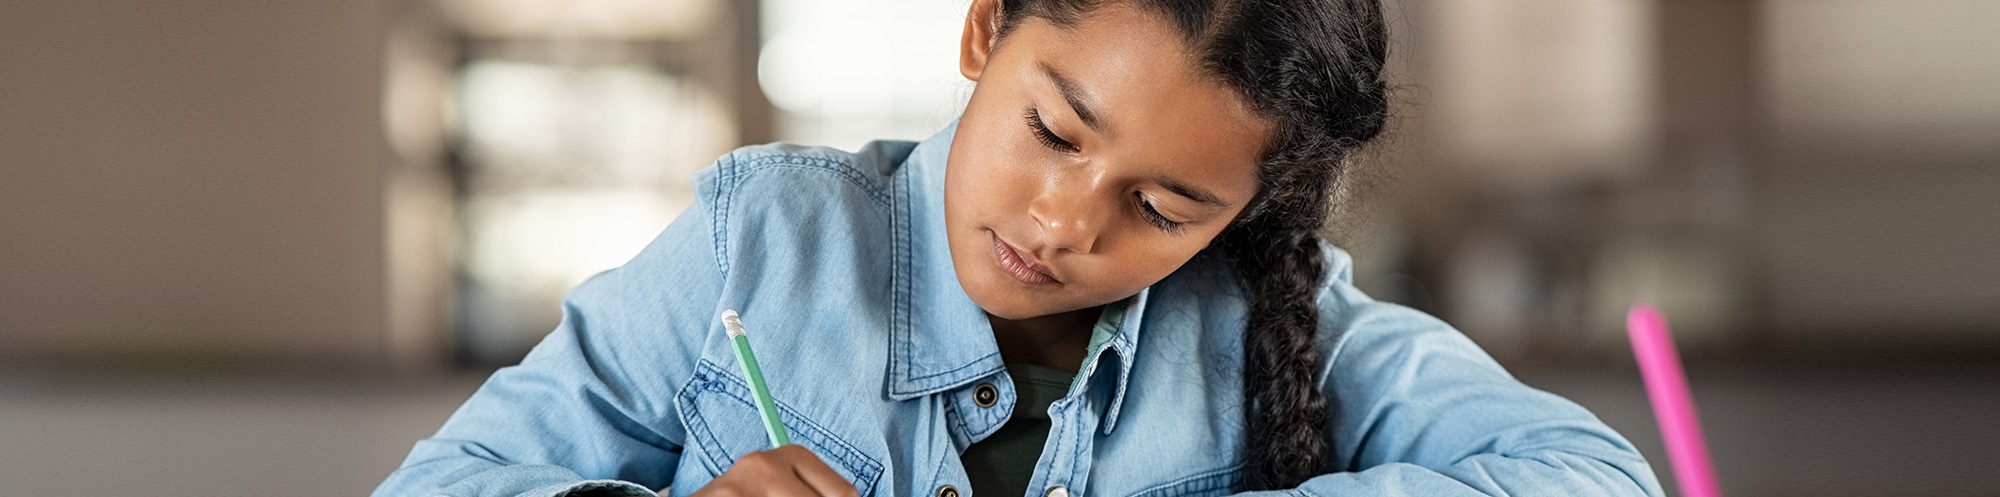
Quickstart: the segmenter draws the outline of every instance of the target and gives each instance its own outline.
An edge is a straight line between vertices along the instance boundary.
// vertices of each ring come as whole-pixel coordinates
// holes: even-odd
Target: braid
[[[1323,359],[1316,341],[1318,308],[1315,297],[1324,275],[1319,239],[1312,231],[1266,232],[1255,230],[1238,230],[1246,236],[1231,241],[1226,250],[1251,293],[1244,339],[1244,380],[1248,427],[1244,448],[1247,453],[1246,485],[1255,489],[1290,488],[1333,467],[1327,428],[1327,400],[1314,381]]]
[[[1317,230],[1325,220],[1338,171],[1301,167],[1299,161],[1323,164],[1324,156],[1304,157],[1280,153],[1266,160],[1263,190],[1241,219],[1219,236],[1215,248],[1232,264],[1248,295],[1244,345],[1243,382],[1247,429],[1244,447],[1247,462],[1244,485],[1250,489],[1289,489],[1334,467],[1330,443],[1328,401],[1315,381],[1324,361],[1316,339],[1319,326],[1317,295],[1326,274]]]

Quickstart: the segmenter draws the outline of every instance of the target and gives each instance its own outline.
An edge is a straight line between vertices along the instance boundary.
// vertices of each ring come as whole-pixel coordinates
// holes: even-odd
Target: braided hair
[[[1290,488],[1337,467],[1332,455],[1328,403],[1314,379],[1325,362],[1316,343],[1319,316],[1316,295],[1326,276],[1318,230],[1328,220],[1333,194],[1351,154],[1382,131],[1389,107],[1383,72],[1388,42],[1379,0],[1127,0],[1134,5],[1171,23],[1178,31],[1202,68],[1242,96],[1276,131],[1259,160],[1259,193],[1207,249],[1230,262],[1249,295],[1249,319],[1244,330],[1245,490]],[[1004,35],[1026,18],[1040,18],[1061,26],[1072,26],[1107,0],[1002,0],[1000,33]]]

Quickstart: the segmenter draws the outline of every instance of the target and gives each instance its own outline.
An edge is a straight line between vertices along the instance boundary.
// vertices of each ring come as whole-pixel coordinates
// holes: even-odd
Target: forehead
[[[1158,17],[1120,2],[1102,6],[1069,26],[1059,27],[1039,19],[1027,19],[1011,33],[1006,43],[1030,60],[1018,60],[1028,92],[1056,99],[1041,105],[1062,105],[1057,88],[1044,71],[1052,70],[1071,84],[1102,123],[1103,133],[1095,149],[1135,163],[1170,169],[1177,175],[1212,173],[1254,185],[1256,165],[1271,132],[1269,123],[1255,113],[1239,94],[1202,70],[1177,31]],[[995,57],[1007,57],[1003,49]]]

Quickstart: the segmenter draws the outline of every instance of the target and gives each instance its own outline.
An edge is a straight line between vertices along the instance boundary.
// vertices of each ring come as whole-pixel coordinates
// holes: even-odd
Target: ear
[[[1000,0],[973,0],[966,18],[961,40],[960,69],[962,75],[967,79],[975,82],[979,80],[998,41],[998,35]]]

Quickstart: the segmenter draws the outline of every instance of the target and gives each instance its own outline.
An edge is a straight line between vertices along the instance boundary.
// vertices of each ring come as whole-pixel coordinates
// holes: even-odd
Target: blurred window
[[[729,39],[728,30],[712,28],[726,11],[717,1],[563,0],[438,0],[438,7],[458,35],[458,61],[450,71],[447,137],[456,201],[454,320],[460,357],[476,363],[503,363],[515,360],[559,323],[562,296],[589,276],[625,263],[694,201],[690,176],[738,143],[736,119],[724,94],[706,87],[696,75],[708,65],[728,65],[714,55],[716,45]]]
[[[785,141],[854,150],[872,139],[916,139],[928,138],[959,115],[973,86],[958,73],[958,42],[968,2],[936,0],[763,0],[764,45],[757,62],[760,87],[778,109],[778,137]]]

